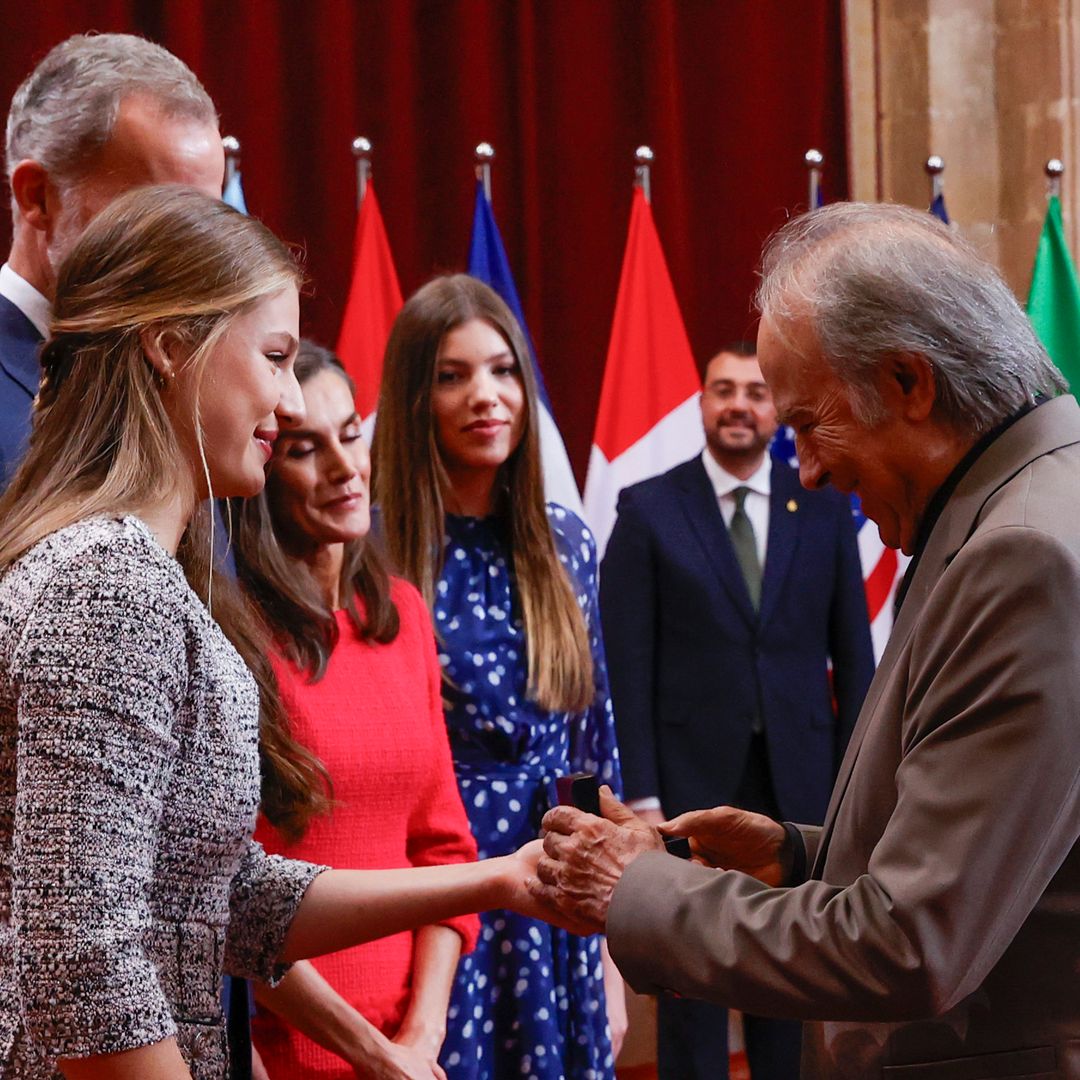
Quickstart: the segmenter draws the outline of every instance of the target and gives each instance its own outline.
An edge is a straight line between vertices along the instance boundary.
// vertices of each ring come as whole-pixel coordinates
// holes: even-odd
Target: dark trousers
[[[662,996],[658,1002],[658,1073],[660,1080],[728,1080],[728,1017],[726,1008],[711,1003]],[[744,1033],[747,1055],[753,1080],[798,1080],[800,1068],[801,1022],[743,1015]],[[754,734],[745,771],[733,804],[763,814],[778,820],[781,815],[775,798],[764,734]]]
[[[728,1012],[726,1008],[711,1003],[662,996],[658,1002],[658,1080],[727,1080],[729,1073]],[[744,1014],[743,1025],[747,1056],[753,1080],[798,1080],[801,1048],[801,1023],[795,1021],[756,1017]]]

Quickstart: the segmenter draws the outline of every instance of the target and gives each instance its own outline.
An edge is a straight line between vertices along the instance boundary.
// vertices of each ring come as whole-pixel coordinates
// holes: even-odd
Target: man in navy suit
[[[47,331],[58,266],[93,216],[123,191],[145,184],[178,183],[195,187],[217,197],[221,195],[224,161],[216,111],[207,93],[187,66],[162,47],[129,34],[74,35],[51,50],[15,92],[7,122],[6,169],[12,196],[14,242],[0,273],[0,490],[5,487],[26,449],[33,399],[39,383],[37,348]]]
[[[806,492],[795,470],[767,455],[777,424],[776,411],[751,346],[737,345],[714,356],[707,366],[700,403],[706,443],[702,455],[623,491],[601,572],[601,609],[626,792],[632,808],[653,824],[686,811],[728,803],[784,820],[822,822],[839,763],[874,670],[865,596],[852,517],[847,499],[832,490]],[[659,1065],[661,1080],[714,1080],[728,1075],[727,1018],[724,1008],[701,1002],[663,997],[658,1005]],[[743,1024],[753,1080],[791,1080],[799,1075],[799,1023],[746,1016]]]

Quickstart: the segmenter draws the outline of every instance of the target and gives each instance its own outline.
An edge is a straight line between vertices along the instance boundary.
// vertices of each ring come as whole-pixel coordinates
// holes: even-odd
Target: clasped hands
[[[604,933],[612,895],[625,870],[640,855],[649,851],[664,852],[664,836],[689,838],[693,860],[716,869],[739,870],[773,886],[782,883],[782,858],[786,835],[782,826],[767,817],[727,806],[685,813],[655,828],[636,816],[605,787],[601,787],[601,818],[565,805],[552,808],[543,818],[544,839],[522,848],[519,857],[536,871],[523,882],[528,897],[526,914],[538,917],[578,934]]]

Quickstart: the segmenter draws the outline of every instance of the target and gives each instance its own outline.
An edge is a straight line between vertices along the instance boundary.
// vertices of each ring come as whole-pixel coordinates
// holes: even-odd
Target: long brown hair
[[[258,496],[240,501],[236,534],[237,569],[243,586],[262,612],[263,617],[283,654],[305,672],[313,683],[324,676],[330,654],[338,640],[338,624],[305,564],[285,551],[278,536],[287,525],[274,498],[274,463],[272,459],[267,486]],[[391,598],[390,577],[376,548],[363,538],[346,542],[340,580],[342,605],[362,638],[381,643],[393,642],[399,630],[399,614]],[[326,370],[341,378],[354,398],[355,386],[334,353],[308,340],[301,340],[294,371],[301,385]],[[362,600],[363,614],[356,603],[357,595]]]
[[[498,331],[515,357],[522,379],[527,410],[520,444],[501,467],[497,482],[496,512],[509,524],[512,558],[527,643],[529,691],[540,706],[553,711],[581,711],[595,699],[592,658],[584,618],[558,554],[546,511],[540,453],[536,380],[527,343],[515,317],[495,291],[476,279],[461,274],[434,279],[409,298],[394,323],[385,355],[373,449],[373,493],[380,510],[383,540],[394,567],[419,588],[430,606],[443,563],[445,499],[451,488],[436,440],[431,401],[439,346],[446,333],[473,319],[481,319]]]
[[[143,334],[167,338],[181,348],[200,379],[233,319],[261,300],[302,281],[302,273],[290,250],[260,223],[193,189],[166,186],[137,189],[119,197],[93,219],[59,270],[50,340],[41,353],[42,376],[27,454],[0,502],[0,573],[48,534],[88,517],[131,512],[158,497],[164,478],[176,477],[184,453],[162,402],[160,380],[144,351]],[[178,547],[177,557],[194,591],[206,604],[212,591],[214,616],[256,677],[260,693],[260,745],[264,804],[289,828],[324,806],[318,762],[302,759],[281,735],[281,705],[259,621],[233,582],[214,568],[209,542],[210,514],[205,504],[196,511]]]

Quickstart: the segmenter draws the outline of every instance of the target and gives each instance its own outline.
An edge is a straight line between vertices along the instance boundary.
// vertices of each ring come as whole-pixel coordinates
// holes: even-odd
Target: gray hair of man
[[[70,37],[53,48],[17,89],[9,111],[6,130],[6,166],[9,182],[16,164],[29,158],[40,163],[55,182],[63,186],[78,182],[92,168],[97,153],[111,136],[122,100],[130,94],[144,94],[159,104],[167,116],[189,118],[218,126],[218,117],[213,102],[193,72],[168,50],[139,36],[124,34],[81,34]]]
[[[793,218],[766,243],[756,303],[783,343],[798,355],[790,330],[795,323],[809,328],[822,356],[849,389],[851,406],[858,422],[871,427],[883,420],[883,407],[876,381],[880,366],[899,354],[918,354],[929,360],[936,382],[938,419],[964,434],[978,437],[1036,399],[1067,390],[1067,383],[1049,359],[1028,318],[999,273],[953,231],[927,212],[892,204],[836,203]]]

